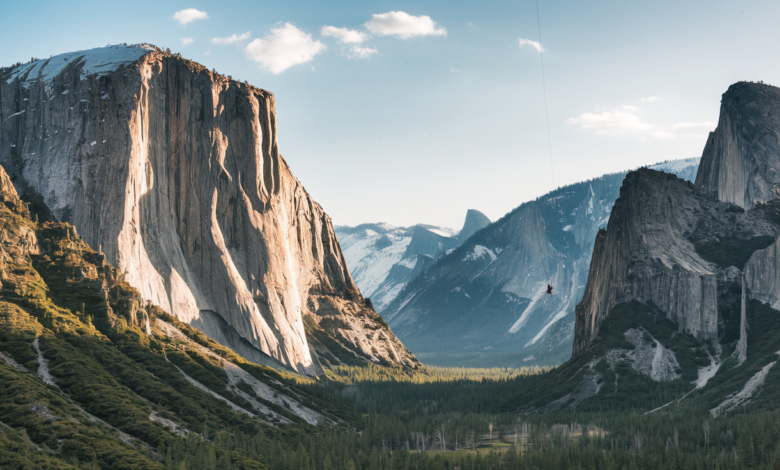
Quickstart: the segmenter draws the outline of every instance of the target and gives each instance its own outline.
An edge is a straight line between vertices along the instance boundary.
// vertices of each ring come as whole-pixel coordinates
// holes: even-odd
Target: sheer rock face
[[[458,235],[458,240],[462,243],[464,242],[478,231],[487,226],[491,223],[490,219],[485,215],[479,211],[474,209],[469,209],[468,211],[462,228]]]
[[[141,57],[91,75],[83,74],[92,51],[85,51],[87,59],[73,60],[56,75],[47,79],[33,73],[0,79],[0,158],[20,191],[40,195],[57,218],[72,223],[91,246],[102,249],[108,260],[116,264],[141,295],[181,319],[224,341],[238,352],[248,344],[298,372],[316,373],[303,318],[318,315],[308,307],[311,296],[333,296],[350,306],[350,312],[370,315],[347,268],[328,216],[298,182],[277,150],[274,96],[269,92],[210,73],[200,65],[160,51],[145,51]],[[361,359],[411,365],[417,362],[388,329],[378,341],[392,343],[398,354]],[[358,329],[349,332],[356,337],[366,332]]]
[[[636,299],[644,302],[651,301],[667,313],[667,317],[681,325],[682,329],[700,339],[711,339],[717,336],[717,266],[699,257],[693,245],[686,237],[695,231],[700,219],[724,209],[720,205],[697,195],[690,184],[673,176],[651,170],[643,169],[627,174],[606,230],[600,230],[597,236],[584,297],[576,309],[574,355],[582,351],[596,338],[600,324],[616,304]]]
[[[745,285],[749,292],[750,298],[755,299],[768,304],[776,310],[780,310],[780,239],[777,239],[769,248],[755,252],[745,267]]]
[[[654,302],[684,329],[702,339],[712,338],[717,330],[717,322],[727,320],[717,316],[719,293],[741,285],[731,271],[739,272],[744,269],[744,285],[747,296],[780,308],[780,278],[777,274],[780,263],[780,244],[765,242],[777,238],[780,219],[777,215],[780,178],[780,89],[759,83],[740,82],[731,86],[723,96],[718,126],[708,137],[693,189],[679,182],[661,179],[646,171],[632,172],[626,179],[607,230],[598,236],[585,295],[577,310],[574,351],[583,351],[594,339],[600,323],[616,303],[634,299]],[[709,250],[718,266],[701,258],[691,243],[698,243],[705,252]],[[733,301],[721,296],[720,300],[728,303]],[[741,213],[733,204],[747,210]]]
[[[751,209],[757,202],[772,200],[780,195],[780,103],[780,88],[762,84],[741,82],[731,86],[723,96],[717,129],[709,135],[703,154],[695,185],[697,191],[711,199],[733,203],[745,209]]]
[[[585,293],[576,310],[574,354],[584,351],[596,337],[601,323],[616,304],[634,300],[653,303],[684,331],[701,340],[716,340],[719,323],[732,321],[731,310],[739,317],[739,308],[729,293],[741,288],[741,269],[745,269],[746,286],[754,292],[753,297],[772,304],[771,299],[757,295],[762,289],[768,294],[779,282],[773,272],[777,247],[774,241],[780,233],[780,205],[776,201],[745,211],[727,202],[714,201],[697,193],[691,184],[670,175],[642,168],[626,175],[607,228],[597,235]]]

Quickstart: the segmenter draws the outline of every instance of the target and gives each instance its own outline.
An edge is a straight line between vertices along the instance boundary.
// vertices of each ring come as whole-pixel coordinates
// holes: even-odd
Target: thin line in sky
[[[543,86],[543,92],[545,108],[545,115],[547,128],[548,142],[548,146],[551,168],[551,173],[553,186],[553,190],[556,188],[555,183],[553,159],[551,142],[551,138],[549,120],[549,116],[546,93],[546,88],[543,57],[543,46],[541,34],[540,18],[538,0],[536,0],[536,5],[537,21],[539,40],[539,49],[540,55]]]

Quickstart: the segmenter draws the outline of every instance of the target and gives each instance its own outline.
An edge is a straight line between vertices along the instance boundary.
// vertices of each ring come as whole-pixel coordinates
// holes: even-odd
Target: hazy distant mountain
[[[458,246],[476,232],[490,224],[489,218],[477,210],[469,209],[463,227],[460,232],[447,228],[421,224],[410,227],[396,227],[387,223],[363,224],[354,227],[344,226],[336,226],[335,231],[352,275],[364,296],[371,298],[374,306],[379,312],[396,297],[403,287],[447,252]]]
[[[404,287],[381,312],[401,340],[424,363],[441,365],[496,366],[544,364],[559,364],[571,355],[575,305],[581,300],[587,279],[594,242],[598,229],[606,226],[626,172],[621,172],[560,188],[536,200],[524,204],[477,233],[456,249],[450,251]],[[650,168],[677,174],[690,180],[695,176],[699,158],[660,163]],[[554,286],[553,296],[544,293],[548,282]]]

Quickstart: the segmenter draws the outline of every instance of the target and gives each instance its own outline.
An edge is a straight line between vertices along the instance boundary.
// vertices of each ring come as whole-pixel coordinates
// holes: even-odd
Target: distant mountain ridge
[[[402,288],[444,254],[458,246],[476,232],[490,224],[489,218],[477,210],[469,209],[460,233],[448,228],[423,224],[407,227],[397,227],[384,223],[371,223],[354,226],[336,226],[335,231],[353,277],[364,296],[371,298],[374,307],[381,313],[384,307],[393,301]]]
[[[574,331],[575,307],[582,297],[587,279],[594,242],[599,229],[606,226],[626,171],[564,187],[523,205],[483,229],[460,246],[446,254],[405,286],[381,312],[401,340],[425,363],[448,366],[506,366],[559,364],[569,358]],[[680,175],[692,181],[700,159],[690,158],[657,164],[650,167]],[[548,282],[554,286],[554,295],[548,296],[543,293]]]

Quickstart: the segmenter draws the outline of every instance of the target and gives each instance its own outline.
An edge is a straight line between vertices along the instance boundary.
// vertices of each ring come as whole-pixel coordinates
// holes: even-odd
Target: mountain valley
[[[736,82],[723,94],[717,128],[709,134],[701,157],[670,161],[565,186],[523,204],[496,221],[471,208],[460,231],[428,225],[397,227],[384,223],[337,227],[301,184],[279,151],[275,95],[150,44],[120,45],[62,54],[0,70],[0,469],[369,470],[683,468],[780,468],[780,275],[780,89],[763,83]]]

